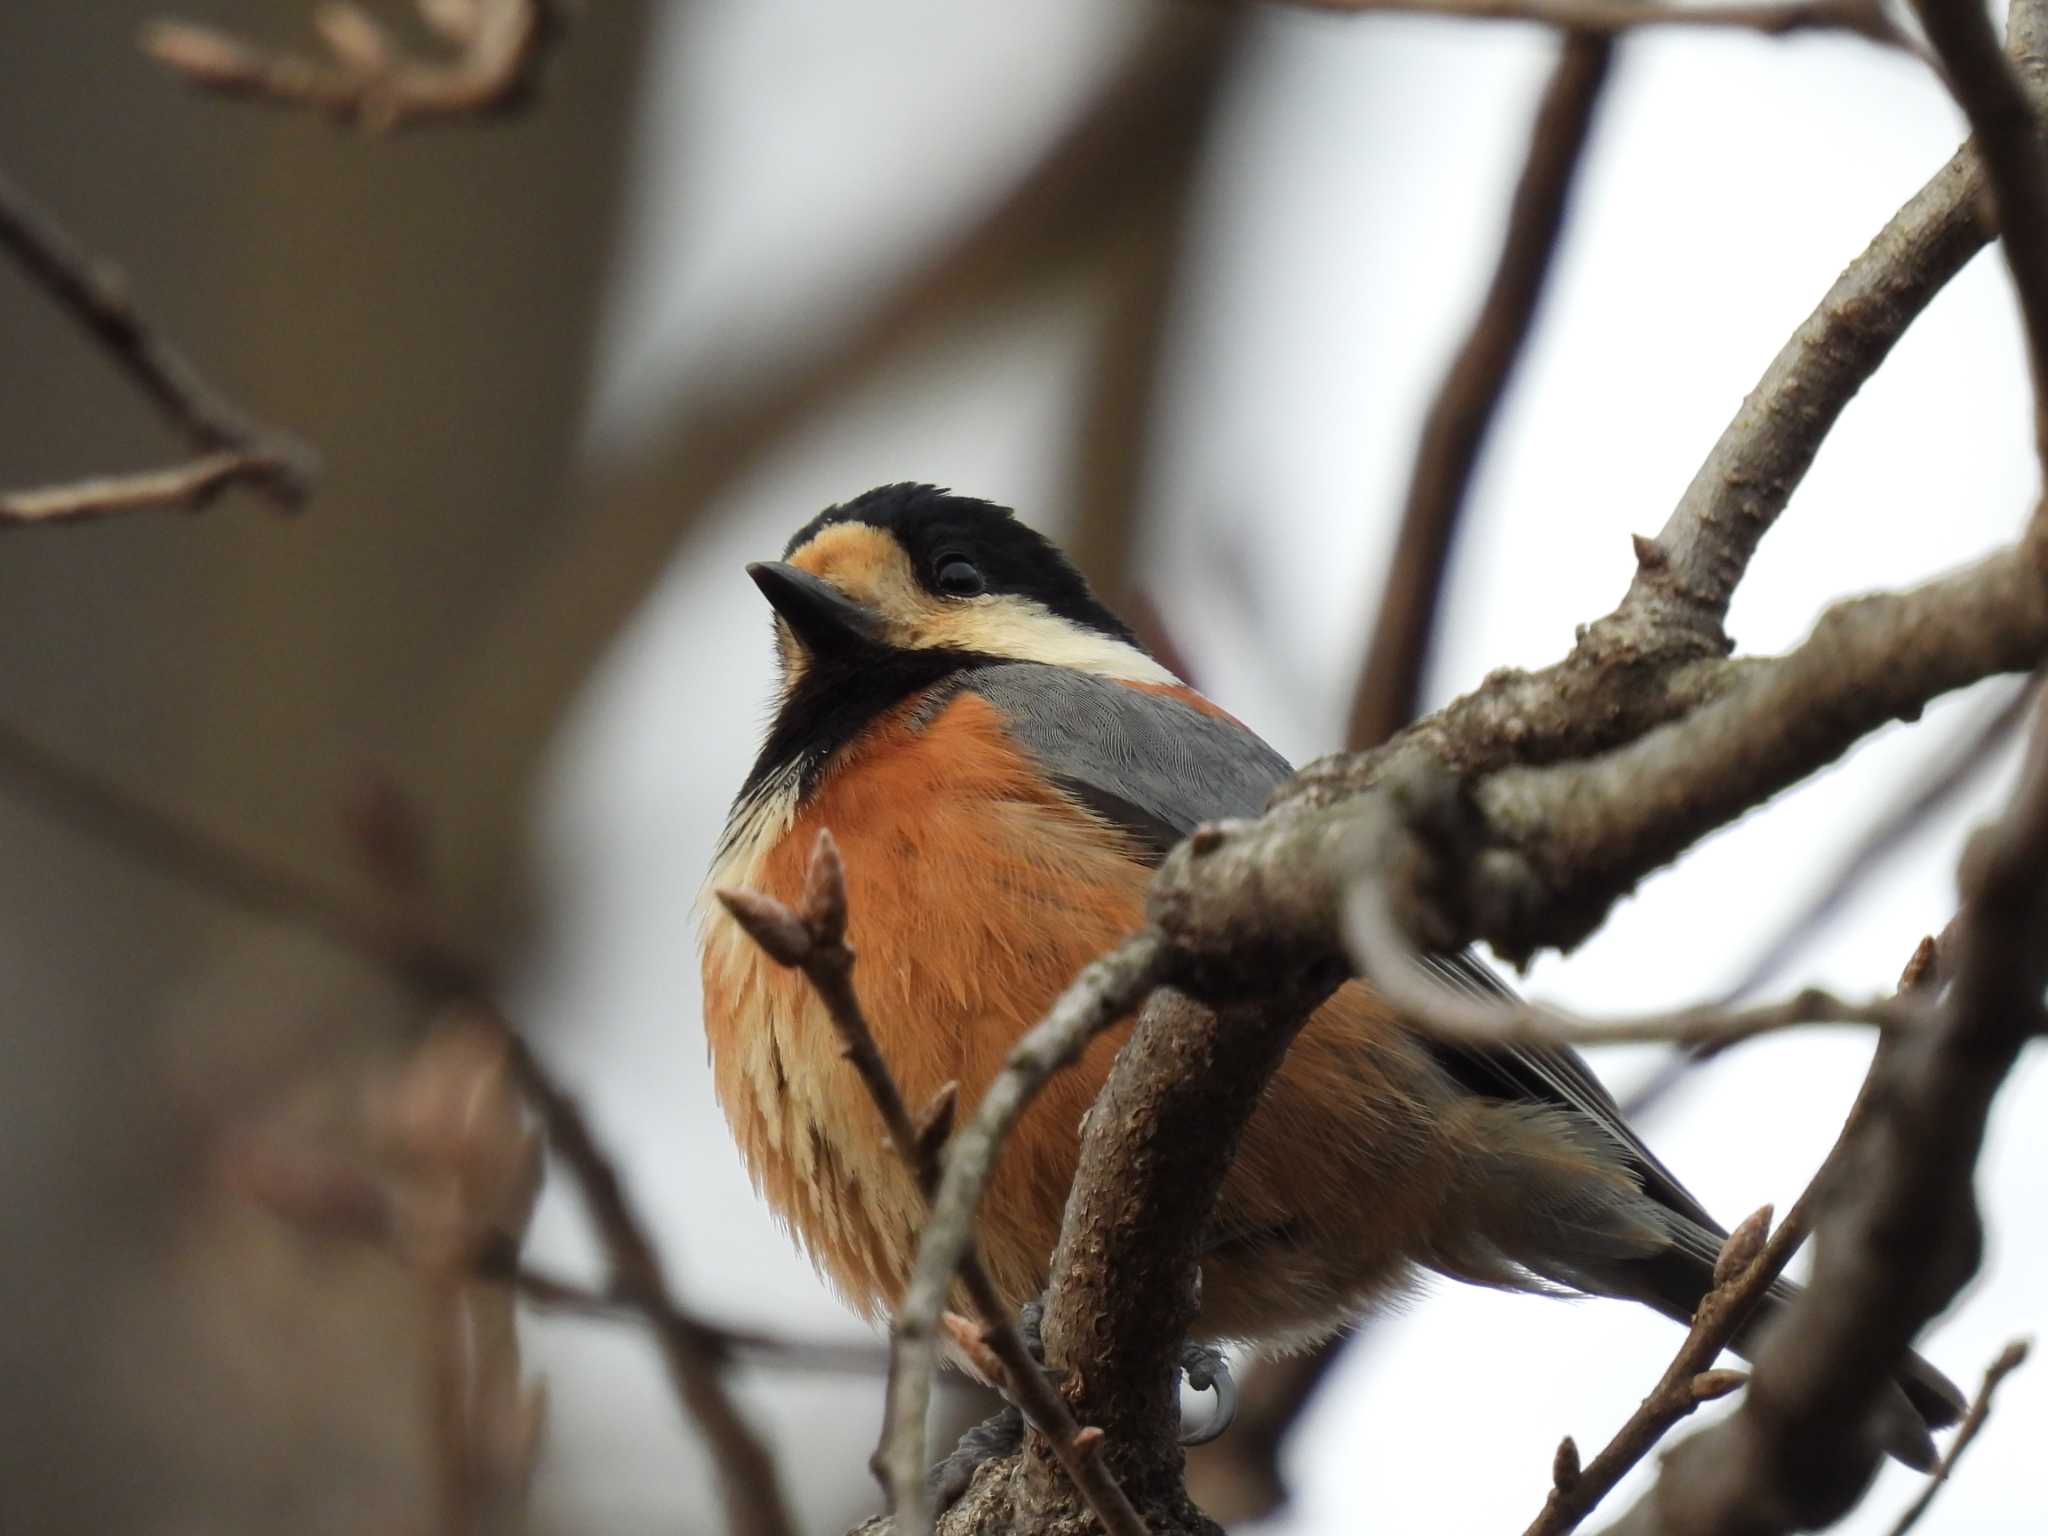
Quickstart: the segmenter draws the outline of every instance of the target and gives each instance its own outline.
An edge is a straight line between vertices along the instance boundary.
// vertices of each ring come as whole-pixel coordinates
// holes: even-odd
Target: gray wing
[[[1293,772],[1288,762],[1249,729],[1171,698],[1063,667],[1010,662],[969,671],[959,685],[985,699],[1004,716],[1014,737],[1036,756],[1056,783],[1130,836],[1152,864],[1205,820],[1259,815],[1273,790]],[[1486,1097],[1560,1106],[1593,1120],[1623,1153],[1652,1199],[1718,1239],[1723,1230],[1628,1126],[1613,1098],[1578,1054],[1568,1048],[1478,1047],[1431,1041],[1430,1049],[1446,1073],[1469,1091]],[[1471,953],[1429,957],[1428,965],[1442,982],[1482,997],[1513,998],[1512,990]]]
[[[1014,738],[1033,753],[1061,787],[1132,836],[1156,864],[1168,850],[1204,821],[1259,815],[1272,791],[1293,772],[1288,762],[1257,736],[1232,720],[1203,712],[1171,696],[1142,691],[1096,675],[1044,664],[1008,663],[974,669],[962,675],[961,686],[985,699],[1004,717]]]

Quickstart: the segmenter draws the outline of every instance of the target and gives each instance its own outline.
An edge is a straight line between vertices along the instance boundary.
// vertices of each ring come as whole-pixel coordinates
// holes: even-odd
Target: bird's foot
[[[1226,1357],[1221,1349],[1189,1340],[1183,1346],[1178,1366],[1188,1386],[1199,1392],[1215,1392],[1215,1410],[1206,1424],[1191,1430],[1184,1425],[1180,1438],[1181,1445],[1194,1446],[1210,1443],[1225,1433],[1235,1420],[1238,1404],[1237,1387]]]
[[[1014,1454],[1021,1446],[1025,1425],[1020,1409],[1007,1403],[1001,1411],[963,1433],[954,1450],[931,1470],[929,1482],[936,1508],[943,1512],[963,1496],[980,1466],[986,1461]],[[1191,1430],[1184,1427],[1180,1440],[1184,1446],[1208,1444],[1223,1435],[1235,1420],[1238,1404],[1237,1386],[1223,1350],[1189,1340],[1183,1346],[1177,1366],[1188,1386],[1198,1392],[1214,1392],[1216,1408],[1206,1423]],[[1043,1339],[1044,1302],[1041,1296],[1024,1305],[1018,1316],[1019,1331],[1033,1358],[1044,1364]]]
[[[928,1480],[935,1510],[942,1512],[950,1508],[966,1493],[976,1473],[984,1462],[1014,1454],[1022,1445],[1024,1424],[1020,1410],[1013,1404],[1006,1404],[999,1412],[963,1433],[954,1450],[931,1469]]]

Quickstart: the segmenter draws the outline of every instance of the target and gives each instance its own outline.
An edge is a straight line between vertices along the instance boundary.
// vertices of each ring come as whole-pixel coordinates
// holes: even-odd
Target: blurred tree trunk
[[[91,5],[0,7],[0,157],[83,242],[125,268],[139,304],[246,408],[317,443],[326,468],[308,513],[281,521],[250,498],[225,499],[204,515],[18,531],[0,538],[0,601],[9,637],[0,715],[53,749],[300,869],[344,879],[352,867],[339,809],[370,762],[421,792],[430,821],[457,829],[435,852],[438,881],[472,943],[500,940],[529,772],[451,785],[437,697],[479,665],[472,641],[563,524],[643,52],[656,8],[643,2],[590,7],[551,64],[544,108],[516,119],[366,143],[308,117],[193,96],[157,72],[132,46],[152,3],[100,0]],[[310,1261],[297,1241],[217,1192],[217,1134],[315,1061],[371,1052],[401,1036],[405,1010],[343,957],[154,876],[35,809],[0,798],[0,959],[9,1062],[0,1079],[0,1188],[11,1246],[0,1295],[0,1529],[399,1529],[425,1467],[411,1284],[373,1262]],[[0,272],[0,480],[10,485],[157,463],[173,442],[81,334],[10,273]],[[191,0],[192,17],[294,47],[310,42],[310,6]],[[499,754],[530,769],[545,742],[535,733]]]

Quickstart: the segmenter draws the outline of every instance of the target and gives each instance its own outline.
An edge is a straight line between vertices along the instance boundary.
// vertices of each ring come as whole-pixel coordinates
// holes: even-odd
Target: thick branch
[[[1295,966],[1334,963],[1349,890],[1379,882],[1410,942],[1431,949],[1484,940],[1511,959],[1580,942],[1635,883],[1696,840],[1827,764],[1873,729],[1913,715],[1933,697],[1996,673],[2031,669],[2048,656],[2048,542],[2037,532],[2016,548],[1918,589],[1854,600],[1828,611],[1807,643],[1782,658],[1733,665],[1716,701],[1616,752],[1586,762],[1508,769],[1470,783],[1413,745],[1382,754],[1374,790],[1321,810],[1279,811],[1190,840],[1170,856],[1153,887],[1150,910],[1171,941],[1173,977],[1210,995],[1245,995]]]
[[[1065,1369],[1078,1416],[1116,1429],[1111,1441],[1114,1463],[1142,1505],[1171,1509],[1183,1500],[1174,1363],[1197,1313],[1196,1267],[1213,1206],[1262,1088],[1322,993],[1286,996],[1282,986],[1252,1005],[1211,1011],[1166,991],[1148,1005],[1091,1108],[1053,1262],[1045,1331],[1048,1364]],[[1040,1509],[1053,1508],[1056,1494],[1037,1463],[1026,1462],[1027,1498]]]
[[[1620,611],[1712,654],[1730,646],[1722,627],[1733,592],[1761,540],[1784,509],[1843,410],[1915,318],[1991,237],[1978,203],[1985,182],[1975,156],[1960,150],[1843,272],[1819,305],[1777,356],[1712,450],[1655,540],[1639,543],[1639,569]]]
[[[1355,694],[1346,739],[1351,750],[1377,746],[1415,717],[1450,555],[1473,470],[1538,308],[1612,56],[1608,39],[1581,34],[1566,38],[1538,109],[1528,154],[1511,203],[1502,247],[1489,288],[1425,418],[1402,517]]]

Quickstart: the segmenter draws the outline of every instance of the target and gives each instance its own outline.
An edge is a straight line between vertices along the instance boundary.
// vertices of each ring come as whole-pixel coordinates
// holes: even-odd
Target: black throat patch
[[[997,658],[970,652],[938,649],[902,650],[879,646],[857,646],[832,656],[810,655],[795,687],[782,703],[752,767],[735,800],[735,811],[753,802],[772,786],[794,780],[799,798],[810,796],[835,755],[889,709],[973,669],[997,663]]]

